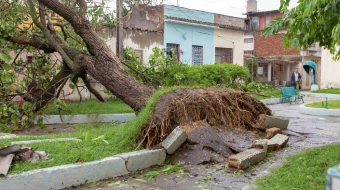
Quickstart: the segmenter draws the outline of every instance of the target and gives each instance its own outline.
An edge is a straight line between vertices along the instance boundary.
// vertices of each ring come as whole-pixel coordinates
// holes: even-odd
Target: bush
[[[163,84],[166,86],[173,86],[177,85],[184,86],[210,86],[233,87],[237,87],[242,83],[248,80],[249,76],[249,71],[245,68],[241,66],[237,65],[229,64],[208,64],[196,66],[192,66],[185,64],[173,64],[175,65],[170,65],[165,69],[164,74]]]
[[[153,53],[149,58],[149,64],[147,65],[142,64],[139,58],[131,47],[127,47],[125,51],[124,56],[129,63],[129,67],[125,67],[126,70],[139,81],[149,86],[152,86],[156,88],[163,86],[199,86],[208,87],[212,86],[231,87],[238,87],[249,79],[249,71],[244,67],[238,65],[228,64],[208,64],[191,66],[187,64],[177,63],[176,57],[171,58],[169,55],[165,55],[163,49],[157,48],[153,48]],[[128,68],[130,67],[135,69]]]

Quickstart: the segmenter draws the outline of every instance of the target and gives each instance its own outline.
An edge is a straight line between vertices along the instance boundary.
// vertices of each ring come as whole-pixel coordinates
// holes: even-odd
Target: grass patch
[[[289,190],[294,189],[317,189],[324,190],[326,185],[326,176],[328,168],[337,165],[340,159],[340,145],[339,144],[335,145],[329,145],[322,147],[310,149],[296,155],[288,157],[283,166],[276,168],[272,170],[270,175],[256,180],[257,188],[259,190],[285,189]]]
[[[58,106],[51,104],[47,105],[42,111],[41,114],[46,115],[66,115],[87,114],[108,114],[129,113],[134,113],[133,109],[123,102],[124,101],[118,100],[113,100],[111,99],[106,102],[101,102],[97,100],[95,100],[89,99],[89,100],[78,102],[69,103],[64,106],[62,106],[62,110],[58,111]]]
[[[280,98],[282,97],[281,90],[279,89],[275,89],[271,90],[267,90],[260,93],[266,95],[266,96],[251,95],[255,98],[259,100],[269,99],[274,98]]]
[[[340,109],[340,100],[331,100],[329,101],[328,102],[328,109]],[[306,107],[315,108],[325,108],[322,106],[322,102],[315,102],[313,103],[307,104]],[[324,106],[327,106],[325,105],[326,103],[324,100],[323,103],[324,101]]]
[[[334,94],[340,94],[340,89],[338,88],[331,88],[327,89],[323,89],[315,91],[312,91],[312,93],[319,93]]]
[[[131,151],[140,148],[135,139],[139,133],[142,126],[146,124],[158,100],[163,94],[181,87],[173,87],[171,88],[161,89],[155,92],[148,102],[145,108],[134,119],[129,121],[125,125],[120,127],[115,124],[82,124],[72,125],[78,132],[38,136],[23,136],[19,138],[2,140],[0,142],[0,147],[10,145],[10,143],[14,141],[33,140],[42,139],[65,138],[76,137],[82,140],[81,142],[75,141],[57,142],[50,142],[34,143],[27,145],[34,148],[39,146],[38,150],[45,151],[50,155],[50,160],[41,160],[34,164],[25,162],[18,162],[10,169],[9,173],[14,174],[32,170],[68,164],[74,164],[79,158],[85,162],[96,160],[122,153]],[[100,140],[93,141],[92,139],[102,136],[105,135],[104,139],[108,142]]]

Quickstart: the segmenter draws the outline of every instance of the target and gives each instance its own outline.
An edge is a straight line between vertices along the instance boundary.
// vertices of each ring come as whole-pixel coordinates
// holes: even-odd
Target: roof
[[[167,16],[164,17],[167,19],[168,19],[180,21],[191,23],[207,25],[212,26],[214,26],[226,29],[240,30],[245,31],[245,28],[243,27],[238,27],[230,25],[226,25],[215,23],[210,22],[206,22],[194,20],[187,19],[175,17]]]
[[[264,11],[250,12],[244,13],[244,15],[249,15],[253,16],[262,15],[273,14],[277,14],[281,12],[278,10],[271,10],[269,11]]]

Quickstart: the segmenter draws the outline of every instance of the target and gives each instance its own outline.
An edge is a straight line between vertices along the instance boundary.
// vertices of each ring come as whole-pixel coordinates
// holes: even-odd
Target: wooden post
[[[116,29],[116,53],[120,59],[122,59],[123,53],[123,24],[122,20],[123,6],[123,0],[117,0],[116,7],[116,15],[118,22]]]

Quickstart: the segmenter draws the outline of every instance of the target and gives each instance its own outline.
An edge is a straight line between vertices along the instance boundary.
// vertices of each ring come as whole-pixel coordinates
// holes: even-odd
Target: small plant
[[[153,171],[146,173],[146,175],[145,175],[147,180],[150,180],[154,178],[160,174],[160,172],[158,171]]]
[[[165,167],[161,170],[164,172],[168,174],[178,172],[183,173],[184,171],[184,169],[180,167],[180,162],[179,162],[174,165],[168,164],[170,165],[163,166]]]

